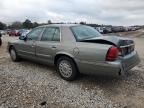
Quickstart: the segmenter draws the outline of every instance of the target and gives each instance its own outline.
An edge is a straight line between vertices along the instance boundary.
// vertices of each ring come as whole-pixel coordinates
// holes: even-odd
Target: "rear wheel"
[[[18,56],[16,51],[13,47],[11,48],[10,49],[10,54],[12,61],[16,62],[20,60],[19,56]]]
[[[58,71],[60,75],[64,80],[71,81],[75,79],[77,79],[75,78],[79,75],[78,74],[77,68],[74,62],[71,58],[63,56],[64,57],[60,57],[57,62],[57,71]]]

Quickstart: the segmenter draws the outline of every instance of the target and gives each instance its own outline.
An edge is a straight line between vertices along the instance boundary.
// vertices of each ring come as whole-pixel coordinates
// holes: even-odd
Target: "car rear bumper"
[[[124,57],[122,57],[118,60],[113,62],[93,62],[81,61],[77,61],[77,64],[80,72],[86,74],[104,75],[113,76],[118,76],[122,75],[122,76],[126,74],[126,72],[133,68],[134,67],[141,62],[140,61],[140,60],[138,55],[136,51],[135,51],[130,54]]]
[[[140,59],[136,51],[135,51],[130,54],[122,58],[122,63],[121,61],[122,65],[121,71],[122,75],[125,75],[125,73],[140,63]]]

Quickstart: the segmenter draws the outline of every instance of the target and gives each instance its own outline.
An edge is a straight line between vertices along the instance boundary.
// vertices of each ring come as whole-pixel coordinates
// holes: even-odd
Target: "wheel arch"
[[[54,59],[54,65],[56,65],[57,61],[59,58],[64,56],[69,58],[72,59],[72,60],[74,63],[76,67],[78,72],[79,72],[78,66],[75,60],[73,55],[66,53],[60,53],[56,54],[56,55]]]
[[[61,57],[64,56],[71,58],[75,63],[74,56],[68,53],[62,52],[59,53],[57,53],[54,58],[54,64],[56,65],[57,60]]]

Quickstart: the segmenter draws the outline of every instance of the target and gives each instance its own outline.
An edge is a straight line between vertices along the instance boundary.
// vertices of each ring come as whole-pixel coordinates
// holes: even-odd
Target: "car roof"
[[[51,24],[47,25],[43,25],[38,27],[69,27],[76,26],[80,26],[80,24]]]

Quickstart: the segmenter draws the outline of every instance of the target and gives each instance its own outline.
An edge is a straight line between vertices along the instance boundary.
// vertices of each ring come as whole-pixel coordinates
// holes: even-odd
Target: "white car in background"
[[[0,32],[2,35],[6,35],[6,32],[4,30],[0,30]]]
[[[96,27],[96,30],[101,33],[105,32],[104,31],[103,27]]]
[[[21,35],[22,36],[26,36],[31,30],[24,30]]]

